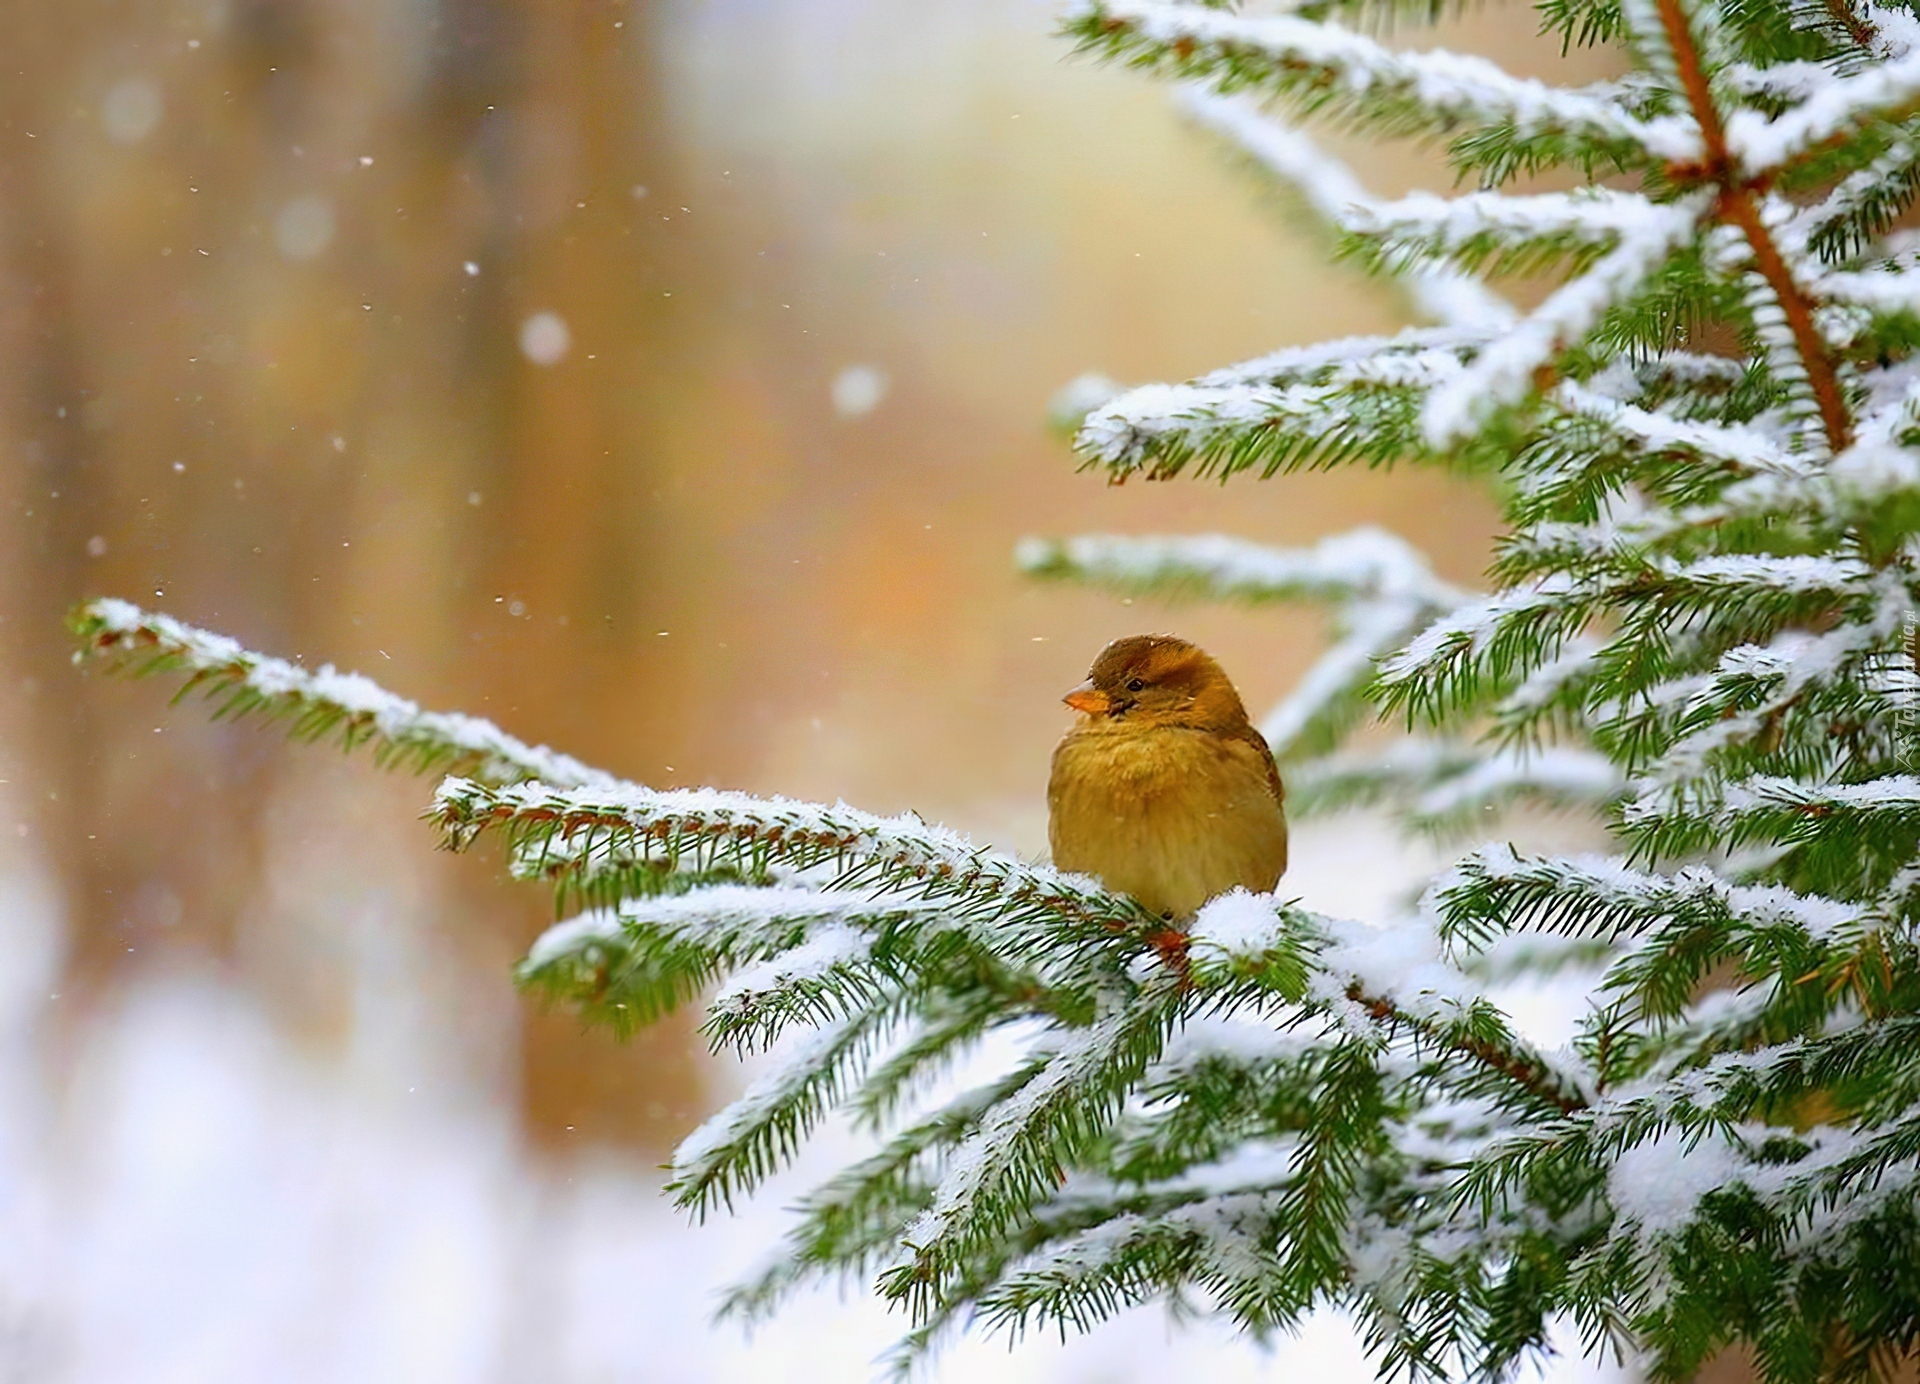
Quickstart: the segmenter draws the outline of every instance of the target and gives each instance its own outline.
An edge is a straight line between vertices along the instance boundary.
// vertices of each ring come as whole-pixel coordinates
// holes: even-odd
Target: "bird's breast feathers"
[[[1253,741],[1181,727],[1109,729],[1095,724],[1070,733],[1055,751],[1049,788],[1050,842],[1056,867],[1094,875],[1157,912],[1184,919],[1212,896],[1238,885],[1264,893],[1273,889],[1286,864],[1286,828],[1270,756]]]

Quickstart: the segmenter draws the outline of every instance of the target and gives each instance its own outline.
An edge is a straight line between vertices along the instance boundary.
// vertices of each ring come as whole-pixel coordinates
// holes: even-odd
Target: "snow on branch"
[[[1667,1256],[1686,1257],[1689,1231],[1697,1227],[1721,1241],[1710,1199],[1744,1195],[1746,1222],[1779,1234],[1789,1260],[1805,1265],[1885,1254],[1889,1235],[1897,1235],[1913,1200],[1916,1178],[1910,1159],[1920,1134],[1911,1118],[1867,1131],[1766,1123],[1745,1113],[1762,1106],[1752,1071],[1796,1056],[1792,1048],[1762,1048],[1747,1062],[1714,1066],[1608,1101],[1552,1130],[1527,1131],[1499,1144],[1469,1170],[1462,1191],[1473,1200],[1492,1206],[1526,1181],[1603,1186],[1612,1215],[1607,1262],[1618,1275],[1625,1269],[1616,1254],[1623,1249],[1639,1261],[1629,1271],[1655,1292],[1670,1282]],[[1772,1236],[1748,1232],[1729,1251],[1762,1260],[1747,1270],[1762,1269]],[[1891,1223],[1861,1246],[1853,1233],[1890,1214]]]
[[[1629,114],[1613,88],[1567,89],[1513,76],[1484,58],[1447,52],[1397,50],[1335,24],[1288,15],[1247,16],[1218,8],[1151,0],[1076,0],[1063,26],[1084,48],[1144,68],[1205,82],[1222,93],[1246,88],[1285,98],[1302,111],[1370,124],[1392,133],[1453,134],[1463,125],[1497,127],[1525,134],[1556,133],[1606,150],[1621,165],[1694,160],[1700,156],[1698,133],[1689,122],[1677,119],[1641,120]]]
[[[1357,209],[1343,223],[1354,239],[1366,249],[1368,262],[1398,272],[1413,264],[1441,260],[1477,268],[1487,264],[1508,272],[1536,270],[1564,258],[1582,255],[1642,232],[1661,206],[1642,195],[1588,186],[1573,192],[1521,196],[1495,192],[1471,193],[1449,198],[1423,192]]]
[[[1050,924],[1053,947],[1084,945],[1088,938],[1163,927],[1162,921],[1130,899],[1108,893],[1090,881],[974,846],[965,838],[911,816],[883,818],[841,804],[830,806],[709,789],[655,790],[629,785],[564,790],[537,783],[497,786],[452,777],[440,785],[428,815],[453,849],[464,849],[483,833],[494,831],[536,860],[543,844],[576,845],[566,858],[577,868],[597,855],[648,840],[654,849],[711,868],[729,864],[756,876],[772,865],[835,868],[834,888],[890,891],[942,902],[953,912],[1011,928],[1017,919],[1040,931]]]
[[[1476,983],[1445,957],[1440,939],[1424,917],[1379,928],[1275,906],[1273,899],[1236,889],[1207,903],[1196,918],[1188,940],[1194,975],[1204,993],[1234,975],[1256,976],[1283,993],[1302,986],[1309,1012],[1325,1012],[1362,1041],[1375,1044],[1396,1032],[1466,1060],[1452,1078],[1468,1090],[1484,1090],[1487,1080],[1564,1113],[1585,1103],[1577,1073],[1562,1069],[1515,1035],[1503,1015],[1483,998]],[[1311,971],[1288,965],[1288,958],[1312,956]]]
[[[1791,927],[1809,947],[1863,924],[1866,916],[1858,905],[1794,892],[1777,886],[1737,886],[1702,867],[1687,867],[1671,877],[1634,869],[1619,857],[1521,857],[1508,846],[1489,846],[1465,857],[1434,882],[1429,891],[1447,939],[1480,948],[1513,929],[1535,928],[1606,940],[1639,935],[1683,919],[1688,927],[1727,930],[1737,924],[1754,932]]]
[[[719,1205],[731,1206],[735,1197],[751,1189],[790,1160],[801,1142],[848,1091],[883,1036],[888,1016],[883,1006],[861,1010],[816,1029],[770,1071],[756,1079],[741,1096],[719,1110],[678,1145],[667,1186],[681,1205],[703,1214]]]
[[[1514,328],[1488,343],[1461,372],[1432,390],[1421,412],[1421,429],[1427,445],[1439,451],[1473,434],[1496,409],[1517,403],[1535,386],[1537,374],[1562,351],[1580,342],[1608,310],[1635,294],[1676,249],[1690,241],[1712,200],[1704,193],[1693,193],[1671,204],[1645,203],[1636,216],[1624,219],[1616,245],[1583,273],[1561,286]]]
[[[1824,199],[1795,213],[1788,234],[1823,262],[1834,263],[1866,247],[1895,220],[1913,194],[1916,165],[1920,158],[1911,137],[1894,137],[1887,149],[1868,165],[1844,177]]]
[[[1815,777],[1827,777],[1826,769],[1848,763],[1868,764],[1898,757],[1906,720],[1900,698],[1911,697],[1914,685],[1911,665],[1897,646],[1900,618],[1889,621],[1848,623],[1820,636],[1789,628],[1766,644],[1741,644],[1724,653],[1710,672],[1679,677],[1624,708],[1600,728],[1610,742],[1643,746],[1647,780],[1668,784],[1709,777],[1717,766],[1761,740]],[[1849,722],[1853,732],[1842,740],[1830,733],[1835,720]]]
[[[538,938],[515,974],[519,981],[626,1031],[673,1010],[712,980],[733,972],[710,1002],[706,1030],[711,1040],[743,1051],[768,1047],[791,1023],[833,1021],[873,1001],[879,989],[915,965],[914,949],[901,949],[897,965],[875,966],[870,939],[882,932],[898,942],[914,931],[938,934],[942,911],[924,900],[829,893],[791,885],[766,887],[718,884],[676,896],[624,899],[615,907],[590,911],[556,924]]]
[[[1469,603],[1427,625],[1411,642],[1380,664],[1379,685],[1384,705],[1419,711],[1431,719],[1478,696],[1484,679],[1501,691],[1521,674],[1551,662],[1562,645],[1585,625],[1592,588],[1557,574],[1511,587]]]
[[[1375,214],[1381,202],[1368,192],[1344,162],[1328,154],[1308,135],[1272,119],[1246,98],[1217,95],[1197,86],[1187,86],[1178,93],[1181,106],[1194,119],[1239,146],[1265,169],[1288,182],[1323,219],[1343,230],[1354,230],[1359,219]],[[1420,311],[1438,323],[1488,335],[1510,326],[1515,314],[1511,305],[1470,275],[1435,265],[1408,265],[1399,275]]]
[[[1740,474],[1777,476],[1790,479],[1810,479],[1817,470],[1807,459],[1787,451],[1774,436],[1755,426],[1694,421],[1611,398],[1591,387],[1569,379],[1556,386],[1551,400],[1577,417],[1599,423],[1628,443],[1639,456],[1666,454],[1687,457],[1730,468]]]
[[[1894,834],[1920,830],[1920,779],[1910,775],[1888,775],[1855,784],[1814,784],[1783,776],[1762,775],[1726,784],[1710,794],[1690,794],[1671,785],[1651,785],[1623,810],[1622,824],[1644,847],[1675,856],[1716,843],[1739,845],[1760,841],[1800,844],[1820,841],[1842,850],[1855,842],[1857,855],[1876,832],[1889,847]]]
[[[883,1292],[925,1314],[982,1245],[1003,1240],[1008,1227],[1056,1188],[1059,1168],[1107,1130],[1126,1095],[1159,1052],[1184,1006],[1182,988],[1170,981],[1086,1026],[1053,1034],[1038,1070],[1018,1091],[986,1112],[978,1129],[951,1154],[926,1209],[902,1232],[903,1260],[880,1279]]]
[[[1784,112],[1773,117],[1754,109],[1735,109],[1726,117],[1726,145],[1746,176],[1759,179],[1871,119],[1910,112],[1920,100],[1920,37],[1912,18],[1889,8],[1876,10],[1885,41],[1882,59],[1853,75],[1809,74],[1799,100]]]
[[[619,780],[545,747],[529,746],[481,718],[426,711],[356,673],[343,673],[326,664],[316,671],[247,650],[232,639],[190,626],[163,614],[150,614],[127,602],[110,598],[93,601],[77,609],[69,622],[80,642],[79,656],[96,659],[113,671],[139,676],[184,673],[187,679],[174,700],[196,695],[217,703],[215,719],[237,719],[251,714],[291,722],[290,734],[300,741],[336,740],[348,751],[371,743],[376,764],[421,772],[450,770],[474,775],[497,785],[535,778],[560,787],[613,786]]]
[[[1131,390],[1089,414],[1075,440],[1076,451],[1118,480],[1143,471],[1148,479],[1164,479],[1190,469],[1195,475],[1226,477],[1252,469],[1267,477],[1300,469],[1323,469],[1358,462],[1379,466],[1430,454],[1419,427],[1420,407],[1429,390],[1461,376],[1463,348],[1429,344],[1431,336],[1413,333],[1384,343],[1354,342],[1314,351],[1287,352],[1181,385],[1149,385]]]
[[[1433,834],[1483,826],[1488,812],[1504,810],[1519,800],[1542,807],[1583,809],[1596,814],[1620,798],[1626,790],[1624,777],[1610,761],[1596,752],[1569,745],[1536,750],[1489,750],[1465,740],[1404,736],[1380,751],[1333,754],[1293,766],[1288,773],[1288,807],[1295,816],[1336,812],[1362,806],[1385,805],[1410,829]]]
[[[1513,584],[1440,617],[1381,665],[1379,687],[1383,703],[1433,718],[1478,702],[1486,695],[1504,693],[1535,672],[1550,667],[1567,642],[1600,614],[1617,615],[1622,629],[1597,656],[1621,663],[1616,675],[1639,692],[1660,665],[1652,653],[1716,637],[1777,628],[1791,620],[1869,615],[1879,607],[1883,596],[1869,568],[1857,559],[1842,556],[1733,554],[1688,561],[1644,553],[1630,545],[1595,544],[1577,561],[1558,561],[1546,575]]]
[[[1464,599],[1466,594],[1435,577],[1422,554],[1395,536],[1370,526],[1326,538],[1309,549],[1279,549],[1221,535],[1183,537],[1081,536],[1063,540],[1025,539],[1016,550],[1016,562],[1031,575],[1077,580],[1130,594],[1151,594],[1255,602],[1308,599],[1342,602],[1410,598],[1436,608],[1446,608]]]

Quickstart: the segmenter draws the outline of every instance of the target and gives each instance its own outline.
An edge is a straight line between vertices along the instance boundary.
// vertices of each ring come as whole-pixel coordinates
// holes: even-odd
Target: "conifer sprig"
[[[174,702],[199,697],[214,703],[214,720],[253,716],[287,723],[290,737],[304,742],[337,741],[345,752],[369,746],[376,764],[415,773],[458,772],[500,785],[534,778],[557,786],[612,785],[615,778],[544,747],[530,746],[476,717],[426,711],[357,674],[337,672],[330,664],[313,671],[287,661],[251,652],[230,638],[188,626],[164,614],[149,613],[123,600],[104,598],[77,607],[68,621],[77,641],[76,660],[89,659],[130,677],[185,674]]]

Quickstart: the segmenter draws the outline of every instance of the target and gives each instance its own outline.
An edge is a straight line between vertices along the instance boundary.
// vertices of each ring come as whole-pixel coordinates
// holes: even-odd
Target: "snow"
[[[875,366],[855,363],[846,367],[835,376],[830,388],[830,398],[837,415],[849,419],[863,417],[873,411],[886,398],[891,382],[887,374]]]
[[[1591,186],[1571,192],[1524,196],[1498,192],[1476,192],[1449,198],[1419,190],[1393,202],[1380,202],[1355,210],[1345,222],[1355,234],[1415,252],[1444,255],[1458,252],[1484,239],[1515,247],[1535,241],[1552,241],[1575,245],[1611,244],[1620,237],[1636,235],[1665,216],[1659,205],[1638,194]]]
[[[1615,401],[1576,381],[1563,381],[1554,392],[1555,401],[1572,413],[1606,424],[1645,451],[1685,450],[1697,454],[1704,459],[1729,465],[1744,473],[1804,477],[1813,474],[1809,463],[1784,451],[1767,433],[1746,425],[1697,422]]]
[[[1510,123],[1527,133],[1561,130],[1577,136],[1639,145],[1663,160],[1697,161],[1702,149],[1697,130],[1688,120],[1639,121],[1625,112],[1612,84],[1586,89],[1560,88],[1510,74],[1484,58],[1439,50],[1399,51],[1333,23],[1311,21],[1290,15],[1249,15],[1162,0],[1079,0],[1067,9],[1067,23],[1087,18],[1128,26],[1154,46],[1192,45],[1207,55],[1232,53],[1243,64],[1255,55],[1292,74],[1312,74],[1320,87],[1342,88],[1352,97],[1378,102],[1400,97],[1424,108],[1437,128],[1450,129],[1460,123]]]
[[[1741,108],[1729,111],[1725,120],[1727,146],[1747,176],[1757,177],[1777,169],[1826,140],[1841,134],[1871,116],[1897,110],[1920,98],[1920,46],[1914,43],[1909,21],[1903,26],[1893,10],[1876,10],[1876,21],[1884,36],[1904,26],[1907,30],[1894,54],[1847,77],[1797,70],[1795,74],[1806,94],[1800,102],[1774,119],[1757,110]]]
[[[165,109],[161,88],[151,79],[144,77],[129,77],[118,82],[108,89],[101,103],[99,116],[102,127],[113,142],[123,145],[133,145],[145,140],[159,124]]]
[[[1435,606],[1416,600],[1364,602],[1348,608],[1343,617],[1344,635],[1307,670],[1290,694],[1261,720],[1260,731],[1278,755],[1286,755],[1313,723],[1336,699],[1355,690],[1371,675],[1378,660],[1394,650],[1435,613]],[[1444,609],[1458,602],[1458,598],[1439,608]]]
[[[1621,1152],[1608,1173],[1608,1197],[1616,1212],[1633,1222],[1643,1236],[1654,1237],[1676,1233],[1690,1221],[1702,1197],[1744,1179],[1745,1164],[1735,1146],[1710,1132],[1693,1134],[1678,1130],[1669,1130]]]
[[[567,956],[575,954],[597,943],[620,942],[624,937],[624,930],[618,914],[609,910],[597,910],[578,915],[546,929],[529,948],[524,964],[527,968],[543,968]]]
[[[1490,342],[1458,376],[1433,390],[1422,409],[1422,429],[1430,445],[1440,449],[1470,434],[1492,409],[1518,402],[1532,386],[1535,373],[1560,350],[1584,337],[1608,308],[1630,296],[1693,231],[1711,203],[1706,193],[1694,193],[1667,205],[1644,204],[1632,218],[1623,218],[1618,244],[1583,274],[1560,286],[1515,327]]]
[[[518,333],[518,342],[521,353],[532,363],[542,366],[555,366],[569,353],[572,343],[571,331],[565,319],[558,313],[549,310],[535,313],[523,320]]]
[[[1294,1061],[1311,1053],[1325,1038],[1316,1026],[1287,1023],[1284,1027],[1279,1019],[1245,1015],[1208,1015],[1191,1017],[1171,1034],[1158,1060],[1149,1069],[1142,1085],[1178,1078],[1211,1061],[1227,1061],[1240,1066]]]
[[[1897,268],[1873,268],[1850,271],[1837,271],[1822,275],[1812,285],[1814,291],[1823,298],[1867,308],[1882,314],[1912,313],[1920,309],[1920,266],[1905,262]]]
[[[1430,606],[1445,607],[1464,599],[1464,593],[1436,578],[1419,552],[1389,532],[1369,526],[1322,539],[1311,548],[1280,549],[1218,534],[1170,537],[1113,535],[1084,535],[1063,540],[1025,539],[1016,550],[1016,561],[1023,570],[1049,572],[1064,569],[1086,579],[1133,587],[1191,584],[1214,598],[1272,599],[1303,596],[1342,600],[1412,597]]]
[[[1761,776],[1728,786],[1721,798],[1725,812],[1732,813],[1783,807],[1804,808],[1815,805],[1858,811],[1920,809],[1920,779],[1910,775],[1890,775],[1859,783],[1810,785],[1788,778]]]
[[[712,997],[711,1008],[748,1011],[778,992],[825,979],[835,971],[869,959],[872,943],[867,935],[844,923],[834,922],[811,930],[802,945],[743,969],[731,976]]]
[[[1335,923],[1330,928],[1334,943],[1323,951],[1320,959],[1334,985],[1344,992],[1346,978],[1357,981],[1367,998],[1392,1001],[1397,1007],[1413,1012],[1437,1012],[1434,1000],[1446,1005],[1478,998],[1477,986],[1450,964],[1430,911],[1379,927],[1358,923]]]
[[[1288,924],[1278,912],[1273,894],[1255,894],[1237,887],[1203,904],[1189,930],[1190,946],[1196,957],[1215,955],[1230,959],[1256,959],[1269,952],[1283,950]]]
[[[1179,92],[1180,106],[1196,120],[1236,143],[1269,170],[1293,185],[1321,217],[1348,230],[1379,205],[1343,162],[1326,153],[1312,138],[1275,120],[1246,98],[1217,95],[1190,84]],[[1411,266],[1403,275],[1404,282],[1422,312],[1439,323],[1489,335],[1512,324],[1514,308],[1472,276],[1437,266]]]
[[[336,230],[336,216],[332,201],[319,195],[305,195],[293,199],[286,203],[275,218],[273,230],[274,243],[282,255],[292,262],[304,262],[315,258],[333,241]]]
[[[654,932],[704,937],[711,945],[725,945],[731,953],[775,944],[802,924],[817,927],[822,937],[848,929],[863,918],[892,917],[907,911],[932,909],[925,902],[853,893],[821,893],[809,888],[713,885],[682,894],[624,899],[616,908],[590,910],[546,929],[530,948],[525,965],[540,967],[599,941],[620,939],[630,927]]]
[[[1053,395],[1048,405],[1048,416],[1056,427],[1077,428],[1089,413],[1107,403],[1125,390],[1123,386],[1106,375],[1096,372],[1086,372],[1071,380]]]
[[[1408,381],[1415,383],[1440,376],[1458,365],[1459,353],[1483,340],[1484,333],[1456,327],[1408,328],[1394,335],[1335,338],[1304,345],[1286,347],[1246,361],[1212,371],[1195,379],[1195,385],[1210,386],[1323,379],[1336,367],[1363,370],[1378,369],[1387,357],[1409,358],[1418,368]]]
[[[624,831],[634,837],[662,841],[695,839],[705,848],[722,852],[732,844],[813,853],[843,865],[882,868],[900,879],[899,888],[932,897],[966,885],[975,898],[993,888],[1007,898],[1072,919],[1125,917],[1138,906],[1104,891],[1096,882],[973,845],[964,835],[927,823],[912,813],[886,818],[841,804],[827,805],[708,788],[655,790],[627,783],[565,790],[534,782],[493,787],[451,776],[436,789],[432,814],[449,833],[462,833],[513,818],[551,827],[560,835]],[[975,918],[972,925],[1012,946],[1025,936],[1014,923]],[[697,908],[701,894],[678,906]]]
[[[334,706],[369,723],[389,739],[410,744],[444,745],[481,757],[483,774],[502,778],[533,777],[561,787],[616,784],[619,780],[548,748],[530,746],[484,720],[464,715],[428,712],[357,673],[341,673],[328,664],[313,672],[289,662],[252,653],[234,640],[193,627],[163,614],[149,613],[128,602],[110,598],[93,602],[85,608],[130,648],[138,649],[149,639],[155,649],[174,653],[187,669],[231,675],[262,696],[299,703]]]

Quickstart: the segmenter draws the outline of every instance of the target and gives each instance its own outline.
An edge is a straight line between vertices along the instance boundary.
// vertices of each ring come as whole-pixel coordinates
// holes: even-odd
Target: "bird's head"
[[[1246,713],[1238,694],[1220,666],[1199,647],[1170,635],[1136,635],[1113,641],[1096,657],[1087,679],[1064,696],[1066,704],[1092,718],[1117,720],[1135,724],[1177,725],[1210,730],[1232,730],[1246,723]]]

